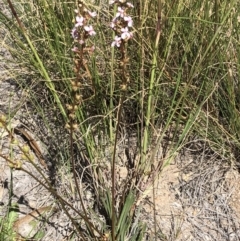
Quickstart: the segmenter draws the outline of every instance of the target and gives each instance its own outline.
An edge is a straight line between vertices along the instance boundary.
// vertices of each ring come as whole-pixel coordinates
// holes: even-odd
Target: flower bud
[[[78,89],[78,87],[76,86],[72,86],[72,89],[75,93]]]
[[[29,153],[30,149],[28,145],[25,145],[22,147],[22,151],[25,153]]]
[[[34,161],[34,156],[32,155],[28,155],[28,160],[32,162]]]
[[[81,95],[77,94],[76,93],[75,98],[78,102],[79,101],[81,100]]]
[[[70,113],[69,116],[70,119],[74,120],[76,116],[74,115],[76,114]]]
[[[6,116],[2,114],[1,116],[0,114],[0,121],[2,122],[6,122],[7,118]]]
[[[72,126],[73,130],[77,130],[78,128],[78,124],[74,123]]]
[[[16,145],[20,144],[19,143],[19,141],[15,138],[14,137],[11,141],[11,144]]]
[[[22,165],[22,162],[20,160],[16,160],[16,162],[14,166],[14,168],[19,169],[21,169]]]
[[[72,110],[73,109],[72,105],[67,104],[66,107],[68,110]]]
[[[127,89],[127,85],[126,84],[122,84],[121,86],[121,90],[124,91],[128,90]]]
[[[75,106],[74,104],[73,109],[75,112],[78,108],[78,106],[76,105]]]
[[[8,165],[10,168],[14,168],[14,164],[10,162],[9,161]]]
[[[67,123],[65,126],[66,129],[70,129],[70,125]]]

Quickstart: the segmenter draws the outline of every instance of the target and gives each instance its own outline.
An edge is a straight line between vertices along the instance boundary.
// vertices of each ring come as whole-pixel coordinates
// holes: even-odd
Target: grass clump
[[[9,209],[7,216],[0,219],[0,240],[8,240],[13,241],[11,240],[16,240],[16,233],[14,230],[14,224],[18,217],[17,209],[17,205],[15,205],[13,204]]]
[[[239,155],[239,74],[238,51],[235,47],[239,40],[236,30],[239,26],[239,4],[237,0],[225,1],[203,2],[179,1],[111,1],[111,4],[98,1],[87,3],[83,1],[70,2],[62,1],[20,1],[16,3],[8,0],[9,10],[13,16],[1,12],[0,17],[7,35],[4,47],[11,53],[12,61],[18,64],[18,68],[9,70],[15,72],[16,83],[27,92],[31,109],[29,116],[36,116],[36,121],[41,123],[43,132],[48,134],[48,165],[51,178],[36,166],[36,170],[42,175],[42,180],[36,180],[52,193],[61,209],[65,212],[72,225],[72,235],[83,240],[144,240],[146,233],[146,226],[139,218],[141,212],[139,202],[149,186],[153,186],[163,168],[167,166],[193,136],[199,136],[214,150],[226,158],[234,156],[235,161]],[[61,166],[64,167],[64,174],[71,176],[72,198],[62,196],[55,188],[56,183],[63,182],[64,177],[59,181]],[[89,182],[89,189],[96,200],[97,211],[84,202],[84,193],[80,187]],[[80,202],[80,207],[76,208],[71,202],[71,198]],[[154,236],[157,241],[159,231],[155,222]],[[17,167],[37,179],[21,165]],[[122,166],[126,167],[125,174],[119,172]],[[7,126],[4,120],[2,126]],[[156,154],[162,153],[160,158]]]

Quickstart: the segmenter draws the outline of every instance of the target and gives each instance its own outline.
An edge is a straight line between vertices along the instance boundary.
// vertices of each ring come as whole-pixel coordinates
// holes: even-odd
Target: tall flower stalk
[[[77,110],[81,107],[82,99],[81,90],[82,92],[82,83],[83,79],[90,78],[90,72],[88,68],[87,61],[88,57],[95,49],[94,45],[88,45],[88,39],[96,34],[91,24],[91,20],[96,16],[96,12],[92,12],[88,10],[85,6],[82,1],[78,1],[77,9],[76,7],[75,11],[76,15],[75,19],[75,23],[71,33],[73,40],[73,46],[72,51],[74,54],[74,67],[73,69],[75,76],[74,80],[71,81],[71,89],[72,103],[67,104],[68,114],[69,120],[66,126],[70,131],[70,143],[71,161],[73,172],[74,179],[76,186],[77,191],[86,220],[88,216],[82,198],[77,179],[75,168],[75,163],[73,150],[73,146],[74,132],[78,129],[78,125],[76,121],[76,114]],[[92,236],[94,236],[93,225],[88,221],[86,221],[86,225],[87,224]]]
[[[116,161],[117,136],[121,119],[121,114],[123,106],[123,102],[125,98],[127,89],[130,82],[128,67],[129,59],[127,55],[127,42],[133,37],[133,33],[130,31],[133,25],[133,20],[128,14],[128,10],[134,6],[132,4],[124,0],[115,0],[111,1],[110,0],[110,4],[117,4],[117,10],[116,14],[110,24],[110,26],[114,32],[115,36],[113,41],[111,45],[113,47],[117,47],[121,54],[119,64],[121,83],[121,92],[122,92],[119,104],[117,115],[117,122],[115,140],[113,154],[111,169],[112,175],[112,233],[111,231],[113,241],[116,239],[115,222],[116,217],[115,202],[115,190],[116,183],[115,185],[116,175],[116,169],[115,165]]]
[[[96,12],[91,12],[85,8],[84,4],[80,0],[78,6],[75,10],[76,15],[75,24],[71,32],[73,39],[74,39],[72,51],[74,54],[74,68],[73,70],[75,75],[75,79],[71,82],[73,101],[71,105],[66,105],[69,111],[70,123],[69,123],[71,128],[71,124],[75,124],[75,113],[78,107],[81,103],[81,85],[83,78],[90,77],[88,68],[87,63],[87,56],[93,52],[95,48],[94,45],[88,46],[87,44],[88,38],[95,35],[96,33],[91,25],[89,24],[90,20],[96,16]],[[76,125],[72,125],[73,129],[75,129]]]

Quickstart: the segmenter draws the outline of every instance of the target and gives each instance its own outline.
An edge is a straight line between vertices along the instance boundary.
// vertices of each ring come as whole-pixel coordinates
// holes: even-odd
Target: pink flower
[[[123,40],[127,40],[131,38],[132,38],[132,33],[129,32],[128,27],[124,27],[126,28],[122,28],[121,31],[122,32],[121,37]]]
[[[110,22],[110,27],[114,29],[115,29],[117,22],[117,17],[114,17],[111,23]]]
[[[82,17],[77,16],[76,18],[76,22],[77,22],[75,25],[76,28],[80,26],[83,26],[84,25],[84,21],[85,19],[81,16]]]
[[[95,48],[94,44],[90,49],[90,54],[92,54],[94,52]]]
[[[119,16],[123,18],[124,16],[125,10],[120,7],[118,7],[118,11],[116,15],[116,17],[120,17]]]
[[[110,27],[113,29],[115,29],[115,25],[116,26],[113,20],[110,24]]]
[[[114,3],[118,5],[117,10],[117,12],[113,20],[111,21],[110,26],[114,31],[115,33],[119,34],[119,28],[121,29],[120,34],[120,36],[115,36],[114,40],[111,44],[112,48],[113,47],[115,46],[120,47],[122,43],[122,41],[126,41],[133,37],[133,33],[131,32],[129,32],[129,27],[130,29],[133,25],[133,22],[132,17],[128,16],[126,12],[127,9],[131,7],[132,9],[133,5],[132,4],[127,2],[127,0],[110,0],[110,4],[114,4]]]
[[[96,34],[96,33],[93,28],[91,24],[90,26],[84,26],[85,31],[88,32],[89,35],[92,36]]]
[[[111,47],[118,46],[116,47],[120,47],[121,41],[121,37],[117,36],[115,36],[113,43],[112,41]]]
[[[71,34],[74,39],[78,38],[79,34],[78,36],[78,32],[76,28],[74,27],[71,32]]]
[[[128,2],[127,1],[127,6],[131,8],[134,8],[133,4],[132,4]]]
[[[128,25],[128,27],[132,27],[133,25],[133,21],[131,17],[129,16],[125,16],[124,19],[127,23]]]
[[[88,14],[93,18],[97,16],[97,13],[96,12],[92,12],[88,11]]]
[[[77,47],[76,46],[71,49],[73,52],[78,52],[79,51]]]

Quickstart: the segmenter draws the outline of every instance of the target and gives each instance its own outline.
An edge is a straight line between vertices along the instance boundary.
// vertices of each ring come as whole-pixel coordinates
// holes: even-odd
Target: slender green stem
[[[113,113],[112,111],[114,107],[113,98],[114,98],[115,80],[114,67],[115,51],[113,47],[111,50],[111,61],[110,65],[111,71],[110,91],[110,110],[109,127],[109,132],[111,144],[113,141],[114,136],[113,133]],[[116,14],[116,10],[117,8],[115,4],[114,9],[114,15]],[[112,37],[114,40],[115,34],[113,31]]]
[[[141,164],[145,165],[149,138],[149,128],[151,120],[152,113],[153,93],[153,88],[155,80],[157,63],[158,50],[158,46],[160,38],[161,30],[161,24],[160,26],[161,20],[161,0],[158,0],[158,19],[156,29],[156,37],[153,55],[152,66],[150,81],[149,87],[147,108],[146,119],[146,125],[144,130],[143,141],[143,146],[142,150],[143,152]]]
[[[118,141],[117,135],[118,135],[121,118],[121,114],[123,106],[123,104],[125,97],[125,91],[124,91],[119,102],[119,106],[117,116],[117,123],[116,130],[114,147],[113,152],[112,169],[112,241],[115,241],[115,221],[116,217],[115,206],[115,188],[116,170],[116,166],[115,168],[116,161],[117,139]]]

